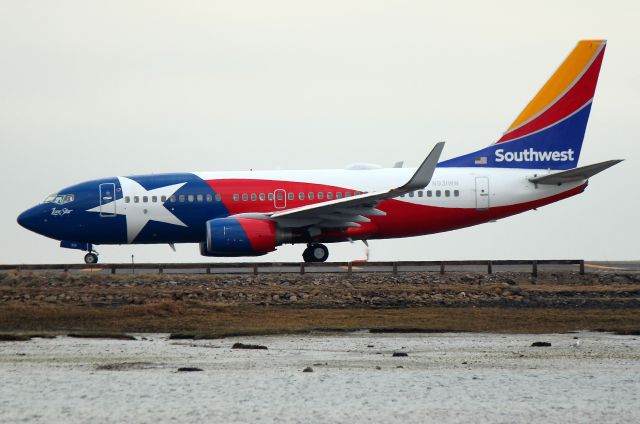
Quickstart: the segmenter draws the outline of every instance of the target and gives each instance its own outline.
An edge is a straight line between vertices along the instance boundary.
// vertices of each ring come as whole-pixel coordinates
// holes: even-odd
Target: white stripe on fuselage
[[[532,177],[553,173],[548,170],[491,168],[471,167],[467,168],[437,168],[426,190],[460,190],[460,197],[440,197],[404,197],[397,200],[418,204],[442,207],[459,208],[476,208],[476,177],[485,177],[489,178],[490,207],[507,206],[541,199],[567,191],[581,185],[584,181],[566,183],[560,186],[554,185],[535,185],[527,180]],[[385,168],[381,169],[353,170],[340,169],[324,170],[248,171],[214,172],[195,172],[194,174],[205,180],[247,179],[247,193],[251,192],[251,180],[269,180],[328,185],[366,192],[383,191],[403,185],[415,172],[415,168]]]

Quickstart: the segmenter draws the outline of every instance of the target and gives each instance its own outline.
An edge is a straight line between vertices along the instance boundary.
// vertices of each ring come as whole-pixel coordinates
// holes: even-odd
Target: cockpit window
[[[43,203],[52,203],[61,205],[64,204],[69,203],[74,201],[74,195],[72,194],[53,194],[46,197]]]

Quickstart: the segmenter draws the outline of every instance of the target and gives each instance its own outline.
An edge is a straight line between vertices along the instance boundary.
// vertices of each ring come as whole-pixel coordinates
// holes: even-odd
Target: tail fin
[[[606,40],[582,40],[576,47],[496,143],[484,149],[443,162],[438,166],[473,167],[495,167],[541,169],[555,169],[559,170],[575,168],[577,165],[606,44]]]

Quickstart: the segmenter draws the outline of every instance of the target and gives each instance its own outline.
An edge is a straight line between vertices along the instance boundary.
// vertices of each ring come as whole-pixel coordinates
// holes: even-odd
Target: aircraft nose
[[[33,231],[35,231],[36,222],[40,212],[37,207],[33,207],[23,212],[18,216],[17,220],[18,224],[27,229]]]

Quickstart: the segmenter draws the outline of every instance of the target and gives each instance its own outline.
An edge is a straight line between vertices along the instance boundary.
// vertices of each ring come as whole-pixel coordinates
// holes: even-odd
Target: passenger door
[[[282,209],[286,208],[286,191],[283,189],[278,189],[274,190],[274,208],[278,209]]]
[[[116,196],[114,183],[104,183],[99,185],[100,207],[100,217],[112,217],[116,215],[116,207],[115,196]]]
[[[490,200],[489,181],[488,177],[476,177],[475,181],[476,189],[476,209],[480,211],[488,210],[490,206]]]

